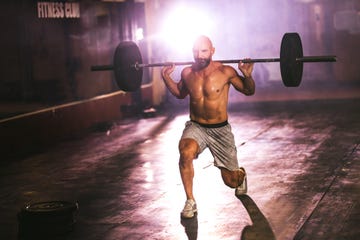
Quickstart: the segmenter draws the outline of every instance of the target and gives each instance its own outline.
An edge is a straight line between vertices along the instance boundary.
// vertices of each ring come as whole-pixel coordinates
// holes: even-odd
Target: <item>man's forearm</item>
[[[253,78],[252,79],[252,75],[244,77],[241,78],[243,82],[245,93],[247,95],[253,95],[255,92],[255,82]]]

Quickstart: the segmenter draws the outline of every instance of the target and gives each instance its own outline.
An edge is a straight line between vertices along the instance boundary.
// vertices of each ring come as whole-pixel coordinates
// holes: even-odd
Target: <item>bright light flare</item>
[[[137,28],[136,31],[135,36],[136,34],[136,40],[139,41],[143,40],[144,39],[143,28]]]
[[[161,37],[166,44],[173,50],[178,53],[182,54],[187,53],[191,53],[192,46],[195,39],[200,35],[211,35],[212,21],[210,17],[206,15],[204,11],[201,11],[194,8],[190,8],[183,6],[177,6],[171,11],[169,13],[164,19],[161,33]]]

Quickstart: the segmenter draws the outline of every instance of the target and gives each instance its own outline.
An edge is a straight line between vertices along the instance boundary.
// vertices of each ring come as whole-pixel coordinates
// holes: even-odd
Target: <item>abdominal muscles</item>
[[[227,96],[225,100],[224,97],[214,99],[210,99],[203,97],[199,99],[190,99],[190,115],[192,120],[202,123],[212,124],[217,123],[219,123],[227,120]]]

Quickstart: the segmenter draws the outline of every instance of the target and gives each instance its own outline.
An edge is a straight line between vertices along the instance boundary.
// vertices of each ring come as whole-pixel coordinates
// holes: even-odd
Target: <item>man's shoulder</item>
[[[187,76],[189,76],[189,73],[190,75],[193,71],[191,67],[192,66],[187,66],[189,67],[185,67],[181,72],[182,79],[183,78]]]
[[[225,65],[219,62],[217,63],[219,63],[218,70],[219,70],[224,73],[227,74],[231,75],[235,73],[236,72],[235,68],[229,65]]]
[[[182,73],[188,73],[192,72],[192,67],[190,66],[185,67],[182,71]]]

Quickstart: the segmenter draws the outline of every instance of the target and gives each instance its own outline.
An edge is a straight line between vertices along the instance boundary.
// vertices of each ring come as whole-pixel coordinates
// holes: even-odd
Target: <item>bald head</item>
[[[195,40],[194,44],[194,48],[198,46],[202,46],[202,45],[206,46],[211,49],[212,47],[213,49],[213,45],[209,37],[202,35],[200,36]]]
[[[206,36],[201,35],[197,38],[194,43],[193,48],[193,54],[195,62],[194,68],[198,70],[200,70],[207,67],[210,63],[215,50],[210,39]]]

